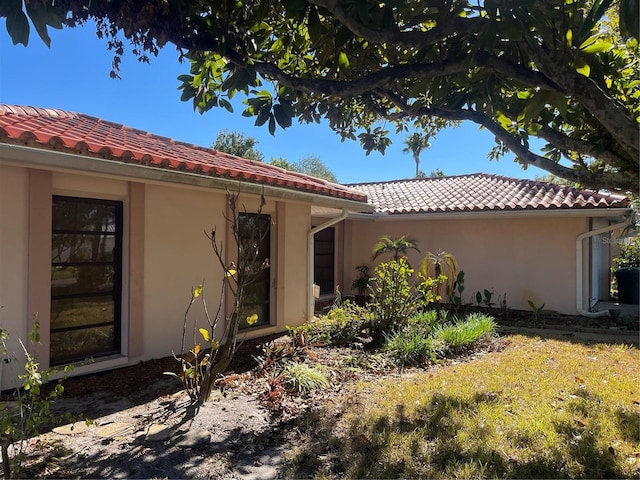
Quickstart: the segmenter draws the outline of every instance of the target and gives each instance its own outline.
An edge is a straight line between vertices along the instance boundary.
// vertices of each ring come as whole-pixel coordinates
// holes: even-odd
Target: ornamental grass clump
[[[496,325],[493,317],[478,313],[474,313],[468,315],[463,321],[459,321],[452,324],[436,328],[434,332],[434,339],[438,340],[444,344],[449,351],[459,351],[486,337],[495,333]]]
[[[406,366],[417,365],[426,361],[435,361],[438,354],[445,346],[440,340],[436,339],[431,336],[431,329],[427,325],[419,323],[410,323],[387,339],[383,350],[402,368]]]
[[[284,367],[283,374],[288,390],[301,394],[307,394],[320,388],[325,388],[329,386],[329,381],[326,375],[319,369],[300,362],[291,362]]]

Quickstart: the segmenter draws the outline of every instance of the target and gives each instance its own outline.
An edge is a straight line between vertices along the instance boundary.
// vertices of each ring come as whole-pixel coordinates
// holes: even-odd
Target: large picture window
[[[121,353],[121,288],[122,266],[122,202],[58,196],[54,196],[52,221],[50,365],[58,365],[80,360]]]
[[[246,252],[248,257],[253,259],[250,265],[245,266],[257,274],[257,278],[245,287],[241,311],[239,329],[249,328],[245,318],[254,314],[258,314],[258,321],[250,327],[265,326],[270,324],[270,269],[269,265],[270,251],[270,228],[271,220],[269,215],[262,214],[240,213],[239,218],[239,227],[238,236],[241,256]]]

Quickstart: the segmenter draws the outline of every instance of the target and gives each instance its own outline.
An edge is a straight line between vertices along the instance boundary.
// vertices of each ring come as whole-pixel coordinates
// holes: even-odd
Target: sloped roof
[[[501,211],[581,209],[608,208],[625,208],[629,206],[629,200],[623,196],[576,189],[571,187],[530,180],[517,179],[498,175],[477,173],[466,175],[357,184],[349,184],[350,188],[358,190],[367,195],[369,203],[374,206],[377,212],[391,214],[408,214]]]
[[[125,163],[228,179],[283,188],[290,190],[361,202],[367,202],[366,194],[327,181],[260,162],[244,159],[215,150],[185,143],[86,115],[57,109],[0,105],[0,143],[23,145]]]

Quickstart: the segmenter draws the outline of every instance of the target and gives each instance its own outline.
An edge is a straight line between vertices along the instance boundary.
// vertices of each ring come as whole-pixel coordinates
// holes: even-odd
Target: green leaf
[[[348,69],[350,64],[349,61],[347,54],[343,51],[342,50],[339,54],[338,59],[338,64],[341,69]]]
[[[30,29],[27,17],[20,7],[16,9],[12,9],[11,14],[7,15],[6,20],[6,28],[8,33],[11,38],[14,45],[21,44],[27,47],[28,43]]]
[[[291,109],[281,104],[275,104],[273,110],[274,115],[278,124],[282,128],[289,128],[292,124],[292,120]]]
[[[566,39],[569,46],[572,46],[573,33],[571,29],[568,29],[566,33]]]
[[[276,127],[276,123],[275,119],[273,115],[270,115],[269,118],[269,122],[268,129],[270,134],[273,135],[275,134]]]
[[[613,45],[609,41],[600,40],[596,37],[592,36],[586,40],[580,45],[579,49],[585,53],[590,54],[594,54],[610,50]]]
[[[576,71],[582,75],[586,77],[590,77],[590,67],[588,63],[584,62],[582,65],[576,66]]]
[[[203,328],[200,328],[199,331],[205,341],[210,341],[210,338],[209,331]]]

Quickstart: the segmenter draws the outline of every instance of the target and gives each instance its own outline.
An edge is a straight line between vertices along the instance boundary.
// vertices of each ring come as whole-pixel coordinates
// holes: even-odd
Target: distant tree
[[[444,177],[446,176],[444,172],[439,168],[435,168],[437,169],[432,170],[430,174],[428,176],[431,178],[437,178]]]
[[[290,170],[292,171],[294,170],[293,165],[284,158],[282,157],[278,157],[280,158],[272,158],[269,162],[269,164],[282,168],[286,170]]]
[[[303,158],[297,162],[291,163],[282,157],[278,158],[272,158],[269,163],[273,165],[278,166],[287,170],[294,171],[302,173],[329,181],[334,183],[338,183],[338,180],[335,174],[329,169],[326,166],[319,157],[311,155]]]
[[[387,235],[383,235],[373,247],[372,258],[374,260],[381,255],[387,253],[393,253],[393,260],[397,261],[401,256],[405,255],[412,249],[421,252],[417,247],[417,240],[412,238],[408,238],[404,235],[398,238],[393,238]]]
[[[216,150],[247,159],[259,161],[263,161],[264,157],[262,153],[255,148],[259,141],[254,138],[235,131],[230,132],[226,130],[223,130],[218,133],[215,141],[211,146]]]
[[[548,174],[544,175],[535,175],[535,181],[549,183],[553,184],[570,186],[576,188],[580,188],[580,184],[563,178],[557,176],[552,174]]]
[[[414,132],[407,137],[404,142],[405,146],[402,151],[404,153],[412,153],[416,166],[416,172],[415,177],[419,178],[420,174],[419,165],[420,159],[419,157],[421,152],[430,146],[430,141],[429,143],[430,136],[416,132]]]
[[[296,171],[319,178],[321,178],[334,183],[338,183],[338,180],[336,176],[332,171],[328,169],[321,159],[317,156],[312,155],[303,158],[293,164],[293,169]]]

